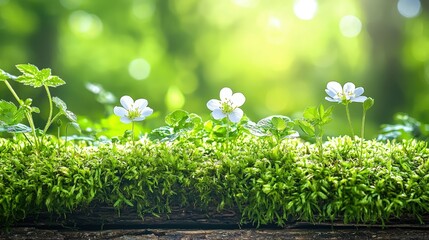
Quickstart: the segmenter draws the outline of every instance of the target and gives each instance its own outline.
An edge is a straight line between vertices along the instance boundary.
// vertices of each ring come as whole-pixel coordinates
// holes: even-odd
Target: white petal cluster
[[[325,99],[331,102],[335,102],[342,103],[346,104],[352,102],[363,102],[368,98],[365,96],[360,96],[364,93],[364,89],[361,87],[356,88],[354,84],[350,82],[348,82],[342,87],[338,82],[332,81],[327,84],[327,89],[326,87],[325,91],[328,95]]]
[[[141,121],[153,113],[153,111],[150,107],[146,107],[148,106],[148,101],[145,99],[138,99],[135,101],[129,96],[123,96],[120,100],[122,107],[114,106],[114,114],[120,117],[120,121],[124,123],[130,123],[134,121]]]
[[[218,120],[222,119],[226,117],[232,122],[236,123],[240,121],[243,116],[243,111],[239,108],[244,104],[245,100],[245,96],[241,93],[233,93],[230,88],[223,88],[220,92],[220,100],[212,99],[207,102],[207,107],[212,111],[212,115],[214,119]]]

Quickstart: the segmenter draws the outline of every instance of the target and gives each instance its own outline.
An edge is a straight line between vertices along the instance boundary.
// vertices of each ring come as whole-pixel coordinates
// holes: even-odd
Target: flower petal
[[[148,103],[149,102],[145,99],[137,99],[134,104],[135,109],[136,108],[140,108],[142,111],[146,106],[147,108]]]
[[[329,96],[333,98],[337,97],[337,93],[333,91],[330,89],[325,89],[325,91]]]
[[[347,82],[344,86],[343,88],[345,93],[353,93],[355,90],[355,85],[353,83],[349,82]]]
[[[339,82],[332,81],[327,84],[327,90],[328,90],[335,93],[335,94],[337,93],[341,93],[343,89],[342,90],[341,84],[337,83]]]
[[[213,109],[212,115],[214,119],[219,120],[225,117],[226,115],[222,112],[223,111],[219,109],[215,109],[214,111]]]
[[[131,123],[132,121],[132,120],[125,116],[123,117],[121,117],[120,120],[122,122],[128,124],[126,123]]]
[[[337,98],[339,99],[329,98],[331,97],[325,97],[326,100],[332,102],[341,102],[341,99]]]
[[[352,98],[351,101],[354,102],[363,102],[368,98],[365,96],[357,96],[359,97]]]
[[[236,123],[240,121],[243,116],[244,113],[243,112],[240,108],[237,108],[229,114],[228,117],[230,121]]]
[[[356,88],[354,92],[355,96],[359,96],[363,94],[364,92],[364,88],[360,87],[359,87],[357,88]]]
[[[113,110],[115,115],[120,116],[118,117],[123,117],[127,115],[128,113],[128,111],[122,107],[119,107],[115,106]]]
[[[215,109],[219,109],[221,105],[221,102],[219,100],[215,99],[212,99],[207,102],[207,106],[209,110],[214,111]]]
[[[149,108],[151,107],[147,107],[143,109],[141,113],[141,116],[146,117],[150,116],[153,112],[153,109]]]
[[[230,88],[224,87],[226,88],[222,88],[220,92],[220,100],[224,100],[229,99],[232,97],[232,90]]]
[[[140,116],[135,118],[131,121],[143,121],[145,118],[145,116],[141,116],[143,115]]]
[[[245,101],[246,100],[244,95],[241,93],[234,93],[232,96],[232,100],[235,107],[239,107],[243,105]]]
[[[126,96],[121,97],[120,101],[122,106],[127,110],[129,110],[133,107],[132,106],[134,103],[133,99],[129,96],[125,95]]]

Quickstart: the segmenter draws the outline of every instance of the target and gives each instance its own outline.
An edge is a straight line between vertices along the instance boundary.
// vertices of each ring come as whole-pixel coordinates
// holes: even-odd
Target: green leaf
[[[24,114],[24,110],[20,108],[18,109],[12,102],[8,102],[3,100],[0,100],[0,121],[7,125],[14,125],[21,122],[25,116]]]
[[[305,120],[297,120],[297,123],[298,125],[304,133],[310,136],[315,136],[315,127],[309,122]]]
[[[372,107],[374,103],[374,99],[373,99],[370,97],[369,97],[364,101],[363,105],[364,111],[366,111]]]
[[[177,110],[167,115],[165,119],[166,124],[167,124],[170,126],[178,126],[180,125],[182,121],[186,120],[189,116],[188,112],[187,112],[183,110]]]
[[[316,107],[310,107],[306,109],[305,108],[303,115],[304,118],[310,121],[313,121],[317,119],[318,113],[316,112],[318,112]]]
[[[26,85],[32,86],[36,88],[37,87],[46,86],[50,87],[54,87],[59,86],[65,84],[65,82],[60,78],[56,76],[52,76],[51,73],[51,69],[48,68],[40,70],[35,66],[31,64],[20,64],[16,65],[17,69],[23,74],[15,80]]]
[[[333,106],[331,106],[327,109],[322,111],[324,112],[323,113],[319,111],[321,121],[321,125],[324,125],[330,122],[331,120],[332,122],[332,118]],[[320,105],[321,107],[323,106],[321,105]]]
[[[72,112],[68,110],[66,110],[64,114],[67,118],[68,119],[72,122],[77,123],[77,116]]]
[[[0,124],[0,132],[17,133],[22,133],[31,132],[32,130],[30,127],[20,123],[19,124],[11,125],[7,126],[9,125],[1,126]]]
[[[19,64],[15,66],[21,73],[28,75],[36,75],[39,71],[39,69],[35,66],[31,64]]]
[[[81,133],[81,129],[79,124],[76,122],[73,122],[69,123],[72,127],[80,133]]]
[[[64,101],[57,97],[53,97],[52,100],[52,101],[61,112],[65,112],[67,110],[67,106]]]
[[[275,129],[279,131],[285,130],[287,127],[288,126],[285,120],[279,117],[273,117],[271,120],[271,122]]]
[[[59,98],[57,97],[53,97],[52,100],[56,106],[60,111],[60,113],[65,115],[71,122],[77,122],[77,118],[75,114],[72,112],[68,110],[67,111],[67,106],[65,102]]]

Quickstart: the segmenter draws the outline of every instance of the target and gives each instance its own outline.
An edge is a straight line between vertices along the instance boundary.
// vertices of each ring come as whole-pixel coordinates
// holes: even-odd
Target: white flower
[[[214,119],[218,120],[222,119],[227,116],[231,122],[238,123],[243,116],[243,111],[239,107],[243,105],[245,101],[245,96],[241,93],[233,93],[230,88],[223,88],[220,92],[220,100],[212,99],[207,102],[207,107],[212,111],[212,115]]]
[[[152,109],[148,107],[148,101],[145,99],[138,99],[134,102],[132,98],[129,96],[123,96],[120,100],[122,107],[114,106],[114,114],[120,117],[120,121],[124,123],[129,123],[133,121],[141,121],[145,119],[145,118],[153,113]]]
[[[361,87],[355,88],[354,84],[350,82],[347,82],[342,88],[341,86],[338,82],[332,81],[327,84],[327,89],[326,87],[325,91],[329,96],[330,97],[325,97],[325,99],[331,102],[335,102],[342,103],[346,104],[352,102],[363,102],[368,98],[365,96],[360,96],[364,93],[364,89]]]

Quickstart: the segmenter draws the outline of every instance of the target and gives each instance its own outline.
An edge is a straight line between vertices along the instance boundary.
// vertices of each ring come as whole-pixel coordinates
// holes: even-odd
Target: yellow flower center
[[[141,114],[141,112],[139,108],[135,108],[132,106],[128,112],[127,117],[132,120],[133,119],[134,119],[140,116]]]
[[[223,113],[227,114],[232,112],[234,111],[236,107],[234,107],[232,101],[230,99],[226,99],[222,101],[221,100],[221,104],[220,109],[221,109]]]

